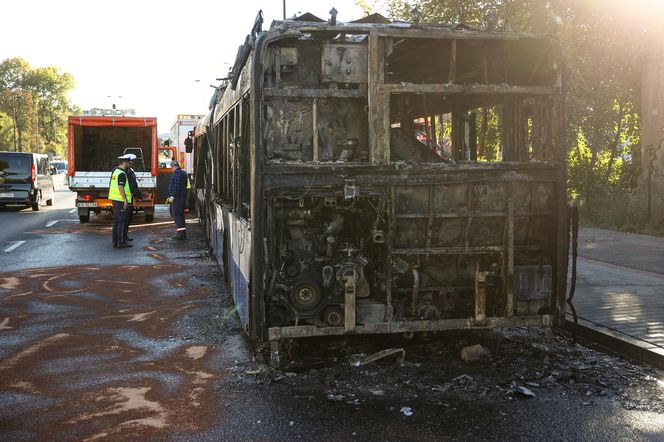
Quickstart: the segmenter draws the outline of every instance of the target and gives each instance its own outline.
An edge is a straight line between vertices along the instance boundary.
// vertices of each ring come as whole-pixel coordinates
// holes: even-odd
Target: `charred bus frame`
[[[326,22],[308,14],[297,19],[275,22],[268,32],[260,32],[260,19],[241,48],[230,78],[214,95],[210,112],[199,124],[196,135],[197,163],[196,184],[200,213],[249,337],[259,342],[271,342],[275,351],[280,340],[316,336],[410,332],[514,326],[550,326],[565,315],[568,234],[563,104],[563,54],[555,37],[506,32],[488,32],[463,27],[392,23],[377,15],[352,23]],[[489,113],[499,120],[501,158],[490,158],[478,148],[477,112]],[[427,132],[420,142],[412,135],[418,118]]]

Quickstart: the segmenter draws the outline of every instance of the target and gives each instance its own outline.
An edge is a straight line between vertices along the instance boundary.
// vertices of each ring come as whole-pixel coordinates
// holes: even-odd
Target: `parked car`
[[[67,161],[61,160],[54,160],[50,162],[51,167],[55,168],[55,173],[58,174],[65,174],[67,171]]]
[[[31,207],[33,211],[38,211],[43,203],[49,206],[53,204],[54,192],[53,176],[55,170],[50,167],[48,156],[42,154],[11,152],[0,152],[0,206],[13,205],[23,205],[27,207]]]

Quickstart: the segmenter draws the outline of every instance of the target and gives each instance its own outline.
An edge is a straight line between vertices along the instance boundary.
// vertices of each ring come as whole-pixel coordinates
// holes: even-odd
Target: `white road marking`
[[[77,212],[79,210],[76,208],[73,209],[68,212],[68,213],[72,214]]]
[[[15,241],[13,245],[9,247],[4,250],[5,253],[8,253],[14,250],[23,244],[27,242],[25,241]]]
[[[59,220],[51,220],[53,221],[49,221],[46,225],[47,228],[52,226],[59,222]]]

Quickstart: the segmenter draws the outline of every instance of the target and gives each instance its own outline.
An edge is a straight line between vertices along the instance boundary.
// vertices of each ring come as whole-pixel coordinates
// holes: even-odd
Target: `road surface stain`
[[[61,340],[70,336],[68,333],[59,333],[43,339],[23,349],[9,358],[0,363],[0,371],[9,369],[15,366],[18,362],[31,356],[43,349],[55,343],[55,341]]]
[[[1,321],[0,323],[0,331],[5,330],[13,329],[15,327],[9,326],[10,318],[8,317]]]
[[[36,401],[23,412],[0,415],[0,426],[4,434],[28,435],[30,439],[53,440],[53,436],[68,440],[104,440],[150,438],[163,438],[174,431],[200,431],[211,425],[213,405],[218,399],[214,386],[221,372],[212,361],[216,354],[215,348],[182,336],[177,324],[187,323],[184,316],[201,308],[210,308],[201,301],[209,299],[210,290],[189,278],[177,277],[185,273],[189,275],[204,274],[205,270],[173,263],[164,256],[159,265],[73,266],[19,271],[0,276],[0,332],[11,344],[0,353],[0,392],[12,397],[19,393],[28,394]]]
[[[0,284],[0,288],[8,290],[12,290],[18,287],[19,283],[20,283],[18,278],[14,277],[3,277],[5,278],[0,278],[0,281],[4,281]]]
[[[187,348],[186,352],[189,357],[196,360],[202,358],[206,353],[209,347],[205,346],[192,346],[188,348]]]

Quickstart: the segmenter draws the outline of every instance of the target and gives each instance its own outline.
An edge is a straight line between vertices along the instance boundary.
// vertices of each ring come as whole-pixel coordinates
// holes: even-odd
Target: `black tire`
[[[79,215],[79,219],[80,223],[85,223],[89,222],[90,217],[89,213],[86,215]]]
[[[33,211],[39,211],[40,209],[40,198],[41,197],[37,196],[37,200],[35,202],[31,203],[31,207]]]
[[[46,201],[46,205],[49,206],[53,206],[53,199],[50,199]]]

